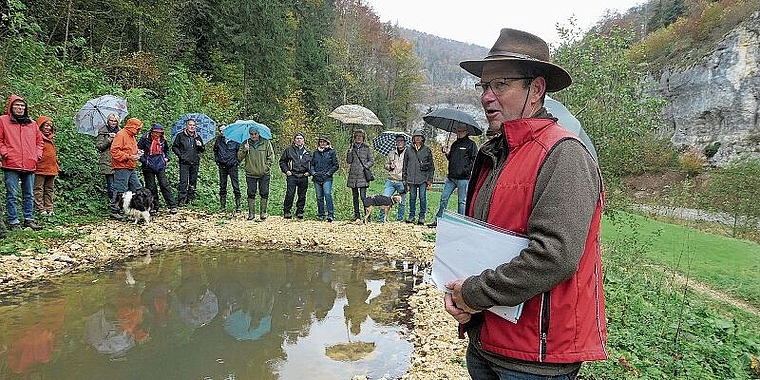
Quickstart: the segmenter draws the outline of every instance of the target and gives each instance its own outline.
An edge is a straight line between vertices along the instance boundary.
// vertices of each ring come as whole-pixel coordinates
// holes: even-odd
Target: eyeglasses
[[[475,88],[483,94],[490,88],[494,93],[494,94],[499,95],[503,93],[513,81],[529,79],[535,79],[532,77],[506,77],[502,78],[496,78],[486,82],[480,82],[475,84]]]

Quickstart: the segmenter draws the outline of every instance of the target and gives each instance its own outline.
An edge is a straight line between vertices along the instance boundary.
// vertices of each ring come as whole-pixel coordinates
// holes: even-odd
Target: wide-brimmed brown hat
[[[566,88],[572,83],[572,79],[567,71],[555,64],[551,63],[548,46],[544,40],[532,34],[518,30],[505,28],[501,30],[499,38],[483,60],[473,60],[460,62],[460,67],[478,77],[482,76],[483,65],[487,62],[514,62],[518,64],[531,66],[538,69],[547,82],[547,92],[554,92]]]

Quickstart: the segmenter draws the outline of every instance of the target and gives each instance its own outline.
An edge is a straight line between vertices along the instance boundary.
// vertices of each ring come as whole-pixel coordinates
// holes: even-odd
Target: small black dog
[[[153,206],[153,196],[150,190],[143,187],[134,192],[128,191],[123,195],[122,202],[124,213],[127,218],[133,217],[136,225],[141,217],[144,220],[145,224],[150,224],[150,212]]]

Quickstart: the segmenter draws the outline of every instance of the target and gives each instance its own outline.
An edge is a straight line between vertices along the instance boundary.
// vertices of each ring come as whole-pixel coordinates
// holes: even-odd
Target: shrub
[[[680,154],[679,159],[680,168],[690,177],[693,177],[701,173],[706,163],[706,157],[692,148],[689,148],[684,152]]]

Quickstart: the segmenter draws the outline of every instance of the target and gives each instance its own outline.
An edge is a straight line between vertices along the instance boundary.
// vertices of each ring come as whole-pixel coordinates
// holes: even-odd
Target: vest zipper
[[[544,362],[546,358],[547,344],[547,337],[550,321],[550,306],[551,302],[550,292],[547,291],[543,294],[542,299],[541,311],[540,330],[540,357],[539,361]]]

